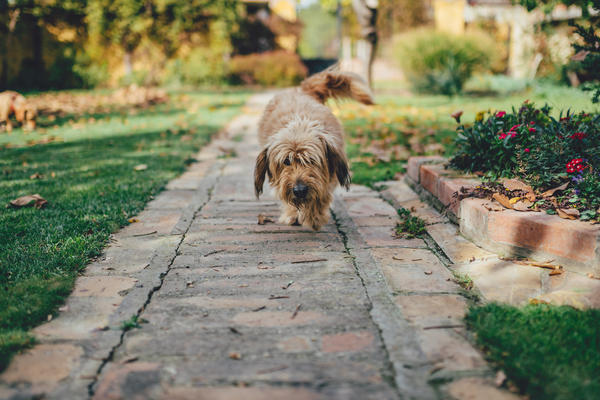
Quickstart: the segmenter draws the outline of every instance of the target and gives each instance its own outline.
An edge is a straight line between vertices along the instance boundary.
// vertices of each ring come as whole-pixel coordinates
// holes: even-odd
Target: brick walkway
[[[397,212],[375,192],[359,186],[337,196],[329,223],[319,232],[271,223],[257,225],[259,212],[276,220],[279,204],[268,195],[258,201],[254,198],[252,175],[254,159],[259,149],[256,137],[256,123],[267,96],[254,96],[245,113],[230,124],[227,133],[200,153],[196,164],[150,204],[136,222],[116,234],[104,257],[90,265],[58,318],[36,329],[40,345],[16,358],[0,378],[0,398],[31,398],[42,395],[53,399],[208,399],[212,400],[297,399],[509,399],[513,396],[494,387],[493,374],[467,338],[462,319],[467,302],[448,269],[423,240],[393,238]],[[121,322],[137,315],[140,326],[129,330]],[[233,155],[228,158],[217,158],[219,151]],[[408,188],[398,197],[414,195]]]

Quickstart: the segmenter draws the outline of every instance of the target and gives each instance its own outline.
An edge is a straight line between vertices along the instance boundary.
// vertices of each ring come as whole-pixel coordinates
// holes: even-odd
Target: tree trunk
[[[18,19],[20,15],[20,9],[15,9],[8,12],[9,18],[7,33],[5,44],[5,55],[2,59],[2,72],[0,78],[0,90],[6,89],[8,84],[8,55],[12,44],[12,40]]]
[[[126,51],[124,55],[124,60],[123,58],[125,72],[125,76],[130,77],[131,77],[132,73],[133,73],[132,56],[132,52],[130,51]]]
[[[35,19],[32,29],[32,35],[33,55],[34,65],[36,76],[34,80],[34,84],[36,88],[40,88],[47,83],[46,79],[45,64],[43,56],[43,31],[38,19]]]
[[[366,51],[362,60],[364,71],[364,76],[369,85],[372,86],[372,67],[376,53],[378,41],[378,35],[376,23],[377,21],[377,16],[378,0],[353,0],[352,2],[354,10],[361,28],[361,34],[367,45]]]

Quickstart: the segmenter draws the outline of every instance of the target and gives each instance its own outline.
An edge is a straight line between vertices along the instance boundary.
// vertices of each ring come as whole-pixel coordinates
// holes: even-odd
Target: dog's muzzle
[[[305,185],[301,183],[297,183],[293,188],[292,190],[295,197],[299,199],[305,199],[308,192],[308,186]]]

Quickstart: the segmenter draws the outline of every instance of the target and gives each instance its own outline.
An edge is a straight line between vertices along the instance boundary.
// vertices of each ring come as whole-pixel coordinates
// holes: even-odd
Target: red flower
[[[530,150],[529,148],[525,148],[524,150],[527,154],[528,152],[529,154]]]
[[[572,173],[579,172],[586,168],[582,158],[576,158],[578,159],[573,159],[569,162],[566,165],[566,169],[568,173]]]
[[[517,134],[516,132],[510,132],[512,138],[515,138]]]
[[[536,122],[532,121],[531,120],[530,125],[535,125],[535,123]]]
[[[536,128],[532,127],[530,129],[529,127],[529,132],[531,133],[535,133],[537,131]]]
[[[496,117],[499,118],[501,118],[505,116],[506,114],[506,112],[504,111],[500,111],[496,113]]]
[[[511,127],[510,132],[511,132],[520,127],[522,125],[520,124],[516,124],[518,125],[513,125],[515,126]]]
[[[499,139],[503,140],[504,139],[507,137],[507,134],[503,132],[500,132],[498,135]]]
[[[570,117],[563,117],[561,118],[560,119],[561,122],[569,121],[570,119]]]
[[[581,140],[588,136],[587,135],[587,134],[583,132],[577,132],[570,136],[571,139]]]

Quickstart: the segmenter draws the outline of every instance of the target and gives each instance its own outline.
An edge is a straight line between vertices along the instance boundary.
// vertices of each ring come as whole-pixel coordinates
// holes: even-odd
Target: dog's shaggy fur
[[[338,183],[348,189],[350,182],[349,166],[346,156],[343,129],[340,123],[330,110],[324,103],[330,98],[351,98],[366,104],[373,104],[373,98],[369,88],[361,78],[354,74],[341,72],[336,68],[332,68],[308,78],[297,88],[287,90],[275,96],[267,106],[259,125],[259,137],[263,149],[257,157],[254,175],[256,197],[261,195],[266,175],[283,205],[280,222],[292,225],[303,225],[318,231],[327,221],[329,216],[329,207],[333,197],[332,192]]]
[[[0,94],[0,123],[5,122],[7,131],[11,131],[12,129],[11,115],[14,114],[16,120],[22,124],[25,129],[34,129],[36,124],[35,122],[37,114],[35,109],[29,105],[24,96],[14,91],[6,91],[1,93]]]

